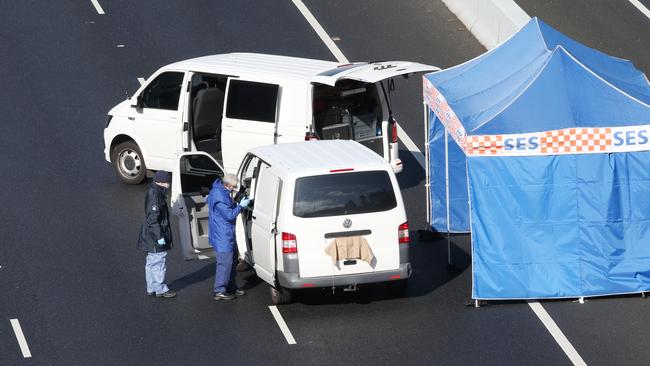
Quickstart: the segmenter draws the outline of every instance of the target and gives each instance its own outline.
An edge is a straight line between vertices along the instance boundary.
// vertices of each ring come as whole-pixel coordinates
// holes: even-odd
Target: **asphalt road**
[[[418,242],[414,231],[411,258],[415,270],[406,299],[390,299],[382,287],[366,288],[357,293],[332,295],[321,290],[303,293],[294,304],[278,307],[298,344],[288,345],[270,312],[268,287],[249,272],[238,274],[249,294],[235,301],[215,303],[211,298],[214,263],[182,261],[178,247],[168,258],[168,282],[180,295],[171,301],[146,297],[143,271],[144,257],[135,247],[146,186],[126,186],[117,181],[109,164],[104,161],[102,133],[106,111],[138,87],[137,78],[150,76],[160,65],[191,57],[235,51],[246,51],[335,60],[291,1],[99,1],[106,14],[100,16],[90,1],[64,2],[22,1],[4,5],[0,17],[0,75],[4,91],[0,103],[5,127],[0,135],[2,202],[0,216],[0,365],[101,365],[312,364],[570,364],[567,357],[528,306],[520,302],[500,303],[477,309],[462,306],[470,295],[468,237],[454,236],[454,259],[463,272],[453,276],[447,273],[445,241]],[[405,1],[305,1],[329,35],[339,37],[338,45],[349,60],[405,59],[449,67],[485,52],[439,0]],[[588,364],[644,363],[649,354],[644,348],[649,303],[635,296],[590,300],[584,306],[565,301],[543,303]],[[548,7],[536,6],[535,12],[549,12],[545,20],[582,41],[593,46],[622,47],[620,53],[605,51],[630,58],[648,72],[648,50],[615,40],[588,33],[590,20],[600,14],[595,11],[576,19],[569,10],[558,11],[550,1]],[[423,147],[421,84],[418,78],[399,82],[394,104],[398,121],[418,146]],[[425,227],[424,172],[406,150],[401,151],[406,171],[399,177],[412,229]],[[650,20],[619,10],[627,30],[646,44]],[[23,358],[8,319],[19,318],[33,357]],[[598,29],[618,29],[620,19]]]

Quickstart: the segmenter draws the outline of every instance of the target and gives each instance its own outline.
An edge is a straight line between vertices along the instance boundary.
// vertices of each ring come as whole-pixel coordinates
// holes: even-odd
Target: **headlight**
[[[107,114],[106,121],[106,127],[107,129],[109,125],[113,117],[113,116],[109,114],[108,116]]]

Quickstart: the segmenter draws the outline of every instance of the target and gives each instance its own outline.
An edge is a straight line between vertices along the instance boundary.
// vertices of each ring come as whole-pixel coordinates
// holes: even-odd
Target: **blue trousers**
[[[148,253],[146,258],[145,273],[148,294],[149,293],[163,294],[169,290],[165,283],[166,261],[167,252],[160,252],[156,253]]]
[[[227,252],[222,252],[216,251],[216,270],[214,286],[214,293],[229,292],[233,292],[237,289],[236,280],[236,267],[238,254],[237,251]]]

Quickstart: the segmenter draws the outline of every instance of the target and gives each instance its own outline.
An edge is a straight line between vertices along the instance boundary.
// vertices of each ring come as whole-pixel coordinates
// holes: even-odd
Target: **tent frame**
[[[426,179],[425,183],[426,199],[426,206],[428,229],[430,231],[432,227],[431,216],[432,211],[431,198],[431,192],[430,187],[431,183],[430,178],[431,174],[430,167],[430,138],[429,134],[430,122],[430,115],[431,111],[427,103],[423,101],[425,140],[425,173]],[[453,269],[454,265],[452,261],[451,253],[450,224],[449,188],[448,139],[448,130],[446,126],[445,126],[445,191],[446,219],[447,231],[446,235],[447,247],[447,261],[448,269]]]

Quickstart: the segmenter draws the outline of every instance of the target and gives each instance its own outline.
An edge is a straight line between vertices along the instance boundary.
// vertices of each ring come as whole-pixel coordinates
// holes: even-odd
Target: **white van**
[[[439,70],[433,66],[409,62],[384,62],[341,64],[333,62],[262,54],[233,53],[189,59],[165,66],[154,73],[138,90],[135,94],[109,111],[104,132],[105,159],[112,163],[119,178],[125,183],[138,184],[146,177],[147,171],[171,170],[180,153],[191,151],[205,151],[229,170],[236,169],[247,150],[257,146],[310,139],[350,139],[358,141],[391,163],[395,172],[402,171],[402,166],[398,155],[396,123],[391,112],[389,92],[392,88],[391,78],[401,75]]]
[[[270,285],[273,303],[290,302],[291,291],[296,289],[342,287],[352,291],[360,284],[394,281],[390,284],[393,291],[404,291],[411,272],[409,260],[409,230],[404,206],[397,180],[390,164],[362,145],[353,141],[316,141],[273,145],[252,149],[245,157],[238,172],[242,186],[253,201],[252,208],[244,210],[237,221],[236,234],[241,259],[253,266],[258,276]],[[172,211],[179,224],[178,239],[186,259],[213,258],[214,252],[208,241],[208,208],[205,203],[212,182],[223,174],[220,166],[211,156],[203,152],[183,153],[172,171]],[[334,240],[358,240],[362,252],[365,245],[370,255],[365,256],[342,252]]]

